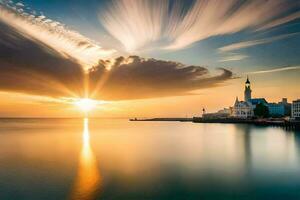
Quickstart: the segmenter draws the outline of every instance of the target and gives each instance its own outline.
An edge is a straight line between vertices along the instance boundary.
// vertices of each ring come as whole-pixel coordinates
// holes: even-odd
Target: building
[[[282,101],[278,103],[280,104],[283,104],[285,108],[284,107],[284,112],[285,114],[283,115],[287,116],[291,116],[291,103],[288,103],[288,102],[287,98],[282,98]]]
[[[277,103],[269,103],[268,106],[269,111],[269,115],[273,117],[280,117],[286,115],[284,114],[285,112],[284,105]]]
[[[285,109],[284,107],[284,115],[287,116],[291,116],[292,104],[290,103],[288,103],[287,98],[282,98],[281,102],[279,102],[279,103],[284,105]]]
[[[214,116],[220,115],[221,117],[221,114],[228,114],[229,112],[229,116],[237,118],[250,118],[254,116],[254,111],[257,105],[262,104],[267,107],[269,111],[269,115],[272,117],[279,117],[290,116],[291,114],[291,105],[292,104],[288,103],[287,98],[283,98],[281,102],[275,103],[268,103],[265,98],[252,98],[252,94],[251,85],[249,79],[248,75],[245,84],[244,97],[244,101],[239,101],[237,96],[234,105],[227,110],[226,109],[219,111],[216,113],[214,113]],[[298,118],[300,121],[300,98],[299,100],[293,101],[292,112],[292,117],[294,118]]]
[[[218,111],[217,113],[223,114],[232,115],[232,107],[228,107],[230,108],[223,108],[223,109]]]
[[[275,103],[268,103],[268,107],[270,116],[275,117],[277,117],[290,116],[291,112],[291,104],[287,102],[287,98],[283,98],[281,102]]]
[[[232,116],[238,118],[250,118],[254,116],[253,107],[252,103],[251,102],[252,99],[251,94],[252,92],[250,82],[248,76],[247,79],[245,83],[244,97],[244,101],[239,101],[237,97],[232,109]]]
[[[268,105],[268,103],[265,98],[252,98],[254,99],[250,99],[249,102],[252,104],[253,108],[254,110],[258,104],[262,104],[266,106]]]
[[[235,103],[233,107],[232,116],[238,118],[250,118],[254,116],[253,108],[251,103],[247,101],[239,101],[237,96]]]
[[[230,115],[226,113],[221,113],[217,112],[215,113],[206,113],[202,115],[203,118],[208,119],[219,119],[226,118],[230,117]]]
[[[292,104],[291,110],[292,114],[292,118],[298,120],[300,120],[300,99],[293,101]]]
[[[225,108],[223,109],[218,111],[214,113],[203,113],[202,117],[208,119],[218,119],[227,118],[231,116],[232,114],[232,108]]]

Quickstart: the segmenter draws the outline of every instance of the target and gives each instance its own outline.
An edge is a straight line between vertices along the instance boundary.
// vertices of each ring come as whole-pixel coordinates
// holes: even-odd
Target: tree
[[[254,110],[254,115],[257,117],[261,118],[265,118],[269,117],[269,110],[267,106],[262,103],[258,103],[260,104],[257,104],[255,109]]]

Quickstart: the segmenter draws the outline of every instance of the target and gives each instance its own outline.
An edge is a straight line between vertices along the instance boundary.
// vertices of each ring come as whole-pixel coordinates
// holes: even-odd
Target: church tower
[[[246,100],[246,102],[250,100],[251,98],[251,93],[252,91],[250,86],[250,82],[248,77],[247,75],[247,79],[245,83],[244,99],[245,102]]]

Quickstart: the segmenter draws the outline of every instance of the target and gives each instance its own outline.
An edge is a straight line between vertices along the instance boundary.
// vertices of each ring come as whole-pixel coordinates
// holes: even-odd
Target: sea
[[[284,199],[300,199],[300,132],[286,130],[276,127],[257,127],[252,125],[234,124],[206,124],[186,122],[147,122],[129,121],[125,119],[115,119],[80,118],[76,119],[0,119],[0,200],[92,200],[96,199],[111,200],[182,200],[221,199]]]

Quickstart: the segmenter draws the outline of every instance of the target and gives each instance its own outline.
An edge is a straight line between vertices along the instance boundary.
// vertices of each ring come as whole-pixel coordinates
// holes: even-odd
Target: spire
[[[245,83],[244,99],[245,102],[247,102],[251,100],[251,92],[252,92],[250,84],[249,78],[247,75],[247,79]]]
[[[247,74],[247,79],[245,83],[248,84],[250,84],[249,78]]]

